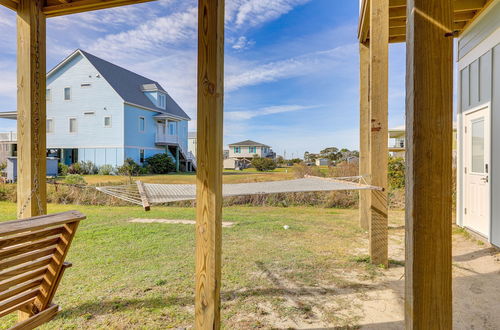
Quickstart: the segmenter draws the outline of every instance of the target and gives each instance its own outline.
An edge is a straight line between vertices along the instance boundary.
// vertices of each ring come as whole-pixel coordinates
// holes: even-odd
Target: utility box
[[[17,157],[7,157],[7,166],[6,170],[7,174],[7,182],[17,182]],[[47,157],[46,162],[46,177],[57,177],[58,173],[58,166],[59,158],[53,157]]]

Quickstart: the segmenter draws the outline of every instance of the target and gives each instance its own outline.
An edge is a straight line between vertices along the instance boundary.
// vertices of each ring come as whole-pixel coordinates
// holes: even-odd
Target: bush
[[[60,176],[66,176],[68,174],[69,168],[66,164],[62,163],[58,163],[58,172]]]
[[[132,159],[131,158],[127,158],[122,166],[117,167],[118,173],[118,174],[123,175],[129,176],[129,177],[133,176],[137,176],[145,173],[145,169],[144,169]]]
[[[165,153],[159,153],[145,159],[145,166],[148,171],[153,174],[167,174],[171,172],[175,171],[176,167],[172,159]]]
[[[86,183],[82,175],[78,174],[70,174],[66,176],[64,180],[64,183],[71,184],[81,185],[85,185]]]
[[[78,174],[87,175],[97,174],[98,170],[97,166],[92,162],[90,161],[83,162],[83,160],[80,164],[81,173]]]
[[[104,165],[103,165],[99,168],[98,173],[100,175],[110,175],[115,174],[115,170],[113,166],[111,165],[106,165],[108,164]]]
[[[405,162],[403,158],[394,157],[390,157],[388,163],[388,183],[390,188],[394,190],[396,189],[400,189],[405,187]]]
[[[272,159],[268,158],[254,157],[251,162],[252,166],[256,168],[257,171],[270,171],[274,170],[277,166],[276,162]]]
[[[0,165],[0,172],[5,170],[7,166],[6,162],[1,162]]]
[[[324,176],[319,167],[315,166],[308,166],[304,163],[296,163],[298,164],[294,164],[292,168],[292,172],[293,172],[295,177],[299,178],[303,178],[307,175],[314,176],[322,177]]]
[[[74,163],[70,165],[68,169],[68,174],[83,174],[82,171],[81,164],[79,163]]]

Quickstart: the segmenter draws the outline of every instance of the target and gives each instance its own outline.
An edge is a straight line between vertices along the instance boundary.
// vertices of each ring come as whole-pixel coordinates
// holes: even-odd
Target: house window
[[[169,122],[168,125],[169,135],[175,135],[177,134],[176,129],[176,122]]]
[[[71,100],[71,89],[70,87],[66,87],[65,89],[64,87],[64,100]]]
[[[51,89],[46,89],[46,101],[51,101]]]
[[[166,107],[166,96],[164,94],[160,93],[158,93],[158,107],[161,107],[159,108],[165,109]]]
[[[54,123],[53,119],[47,119],[46,122],[46,132],[49,133],[53,133],[54,131]]]
[[[234,153],[240,153],[241,151],[241,147],[234,147]]]
[[[91,83],[82,83],[81,86],[81,88],[88,88],[92,86]]]
[[[111,127],[111,116],[105,116],[104,119],[104,127]]]
[[[254,154],[256,153],[256,147],[249,147],[249,153]]]
[[[145,130],[145,117],[139,117],[139,132],[144,132]]]
[[[145,159],[145,151],[144,149],[140,149],[139,151],[140,153],[140,158],[139,156],[140,160],[139,158],[140,163],[144,163]]]
[[[72,133],[76,133],[77,131],[77,119],[75,118],[70,118],[69,121],[69,132]]]

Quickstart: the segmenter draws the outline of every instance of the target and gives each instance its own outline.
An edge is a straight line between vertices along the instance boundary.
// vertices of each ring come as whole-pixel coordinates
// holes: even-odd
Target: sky
[[[328,0],[226,0],[224,135],[224,145],[249,139],[269,145],[279,154],[288,157],[302,157],[305,151],[316,153],[327,147],[357,149],[359,145],[359,64],[357,36],[359,5],[357,1]],[[78,48],[159,82],[192,119],[188,126],[190,131],[196,131],[197,0],[161,0],[153,2],[47,19],[47,71]],[[14,12],[0,6],[0,111],[11,111],[16,109],[16,21]],[[404,44],[390,45],[389,94],[389,127],[404,124],[405,53]],[[15,130],[15,121],[0,119],[0,131]]]

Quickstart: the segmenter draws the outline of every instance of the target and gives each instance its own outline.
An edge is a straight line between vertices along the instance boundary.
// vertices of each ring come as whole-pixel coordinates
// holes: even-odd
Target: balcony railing
[[[16,142],[17,140],[17,133],[15,132],[0,132],[0,142]]]
[[[165,134],[157,132],[156,135],[156,143],[170,143],[175,144],[179,143],[179,139],[177,135],[173,135]]]

